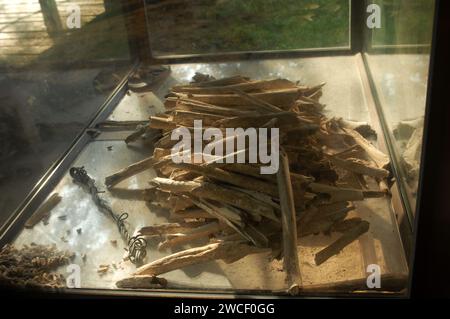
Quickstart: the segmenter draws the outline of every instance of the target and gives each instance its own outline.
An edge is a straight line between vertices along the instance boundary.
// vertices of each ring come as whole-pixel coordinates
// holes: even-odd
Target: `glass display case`
[[[417,197],[420,191],[422,149],[435,18],[439,2],[430,0],[379,0],[375,1],[323,0],[227,0],[37,1],[20,2],[0,0],[0,77],[1,111],[0,232],[0,286],[24,289],[41,289],[63,293],[169,295],[197,294],[206,298],[213,295],[338,296],[409,296],[414,249]]]

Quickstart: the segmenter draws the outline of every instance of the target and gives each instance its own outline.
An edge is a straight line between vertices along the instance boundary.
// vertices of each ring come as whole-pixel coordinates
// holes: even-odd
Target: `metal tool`
[[[122,237],[128,245],[128,257],[131,262],[135,264],[142,264],[142,262],[146,256],[146,250],[147,242],[142,235],[131,236],[124,221],[128,218],[128,213],[116,214],[106,201],[99,196],[100,191],[98,189],[95,184],[95,180],[91,178],[83,167],[72,167],[70,170],[70,174],[73,179],[88,189],[95,203],[101,211],[111,217],[116,222],[119,231]]]

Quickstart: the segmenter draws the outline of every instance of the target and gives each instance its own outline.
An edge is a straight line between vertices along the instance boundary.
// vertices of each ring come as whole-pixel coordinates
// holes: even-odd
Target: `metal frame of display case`
[[[95,126],[108,118],[128,90],[128,78],[140,65],[139,63],[123,77],[119,85],[110,95],[86,127],[75,139],[72,145],[68,150],[44,175],[25,199],[13,215],[0,229],[0,247],[14,239],[21,230],[22,226],[54,188],[86,145],[95,139],[90,135],[96,133]],[[200,298],[204,297],[213,298],[233,298],[237,297],[244,298],[266,298],[270,297],[285,298],[289,296],[286,290],[244,290],[203,288],[170,290],[166,289],[155,289],[151,290],[139,289],[130,290],[124,289],[106,289],[86,288],[76,289],[64,288],[53,290],[20,290],[13,291],[21,296],[26,295],[35,295],[50,296],[57,294],[69,298],[73,298],[77,296],[104,296],[121,298],[125,296],[132,297],[169,297]],[[384,294],[376,291],[372,292],[356,292],[350,293],[322,290],[324,291],[304,292],[300,293],[297,297],[317,297],[322,298],[331,297],[378,298]],[[404,298],[403,292],[387,293],[387,296],[395,298]],[[358,69],[364,66],[361,59]],[[370,95],[366,84],[364,90]]]
[[[444,214],[450,205],[445,200],[445,183],[437,191],[433,187],[436,182],[441,180],[439,168],[445,167],[445,160],[450,158],[448,140],[444,141],[440,138],[449,131],[450,126],[443,123],[444,115],[448,115],[448,108],[439,107],[450,90],[446,81],[450,70],[442,67],[450,55],[447,41],[449,34],[449,2],[436,0],[436,13],[432,59],[425,122],[424,149],[422,157],[421,177],[419,187],[418,210],[415,227],[416,238],[415,255],[411,260],[411,269],[409,294],[414,297],[432,289],[429,284],[442,283],[438,278],[439,274],[445,275],[445,270],[449,268],[448,260],[436,258],[448,254],[448,249],[443,249],[442,245],[450,241],[449,217]],[[252,52],[234,52],[223,54],[194,55],[162,58],[152,57],[146,22],[144,0],[139,0],[123,1],[123,10],[127,17],[126,23],[132,57],[143,63],[164,64],[195,62],[227,61],[242,59],[285,58],[307,57],[327,55],[350,55],[364,50],[363,33],[364,1],[351,0],[351,9],[350,46],[346,48]],[[125,77],[99,110],[86,128],[76,139],[69,150],[49,169],[6,224],[0,228],[0,245],[7,242],[17,234],[26,218],[33,212],[60,178],[62,173],[70,164],[80,151],[90,140],[89,131],[107,116],[127,91],[127,79],[134,68]],[[258,291],[241,292],[211,291],[196,292],[182,291],[171,292],[163,291],[144,291],[89,289],[62,289],[55,292],[64,292],[69,297],[76,295],[123,296],[194,297],[232,297],[237,295],[241,297],[256,296]],[[436,272],[428,263],[431,257],[435,264],[448,267]],[[366,294],[352,294],[346,296],[359,297],[380,297],[380,293]],[[437,152],[444,147],[447,152],[445,158]],[[315,295],[320,296],[332,296],[332,294],[326,292]],[[269,292],[261,292],[263,298]],[[45,295],[52,292],[40,292]],[[448,286],[441,289],[448,291]],[[430,277],[435,279],[430,282]]]

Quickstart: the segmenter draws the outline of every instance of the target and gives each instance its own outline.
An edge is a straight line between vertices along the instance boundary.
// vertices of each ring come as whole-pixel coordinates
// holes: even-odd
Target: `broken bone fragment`
[[[325,106],[319,102],[325,85],[305,86],[285,79],[253,80],[242,75],[218,79],[198,73],[191,83],[173,86],[164,102],[166,112],[155,115],[134,134],[135,139],[148,130],[154,131],[157,139],[153,146],[153,156],[110,175],[105,182],[109,187],[146,170],[154,169],[155,177],[149,180],[150,187],[141,198],[168,211],[169,222],[141,227],[140,234],[159,241],[159,250],[182,249],[139,267],[130,278],[117,284],[124,286],[155,286],[154,277],[175,270],[216,260],[232,263],[250,254],[269,252],[285,258],[284,271],[289,273],[289,292],[294,293],[300,290],[301,280],[295,264],[294,250],[297,238],[314,234],[335,232],[341,234],[340,238],[315,256],[319,265],[337,254],[366,231],[370,224],[358,217],[347,218],[350,211],[356,213],[353,202],[386,196],[383,190],[366,188],[368,180],[379,181],[389,177],[389,157],[364,137],[375,135],[369,124],[325,117],[323,111]],[[244,148],[224,153],[227,142],[239,142],[238,135],[226,136],[225,129],[229,127],[279,129],[279,145],[285,152],[282,158],[275,158],[279,169],[282,165],[283,173],[277,176],[278,169],[265,175],[262,169],[267,163],[258,157],[250,162],[250,146],[244,143]],[[180,141],[172,140],[172,134],[183,131],[188,135],[184,148],[175,153],[183,161],[173,161],[173,147]],[[194,148],[196,121],[201,121],[201,147]],[[204,132],[213,128],[216,135],[205,141]],[[358,176],[352,187],[342,187],[348,184],[347,176]],[[274,144],[271,139],[266,145],[267,150]],[[236,162],[239,157],[245,161]]]

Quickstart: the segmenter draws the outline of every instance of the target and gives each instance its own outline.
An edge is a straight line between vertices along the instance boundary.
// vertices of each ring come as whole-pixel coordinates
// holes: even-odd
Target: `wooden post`
[[[297,249],[297,226],[293,192],[290,177],[289,163],[287,155],[284,150],[280,147],[280,157],[279,170],[277,174],[277,179],[280,199],[281,211],[282,237],[283,245],[284,267],[286,274],[289,287],[289,292],[293,295],[298,294],[302,282]]]
[[[42,13],[47,30],[48,33],[51,38],[55,38],[57,36],[61,33],[63,29],[56,2],[55,0],[39,0],[40,5]]]
[[[147,24],[144,0],[121,0],[122,7],[122,11],[125,21],[129,42],[130,52],[133,58],[145,63],[149,63],[151,59],[150,42],[147,28]]]

